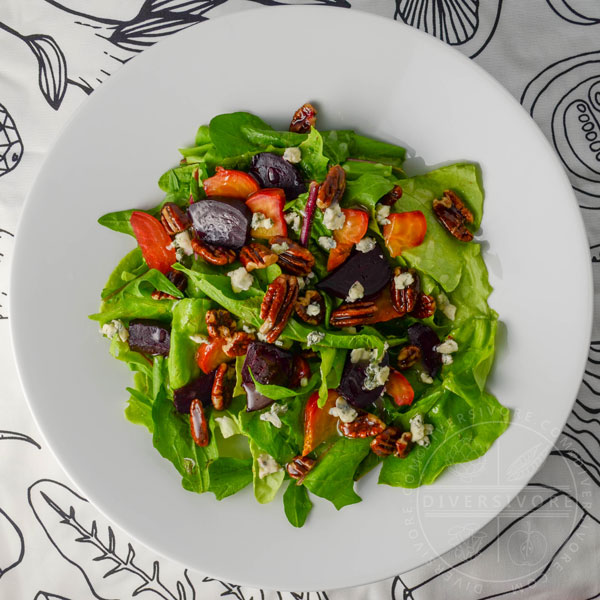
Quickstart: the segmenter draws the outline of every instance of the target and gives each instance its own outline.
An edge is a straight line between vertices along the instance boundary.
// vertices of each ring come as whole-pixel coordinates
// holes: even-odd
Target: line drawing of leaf
[[[220,595],[222,597],[232,597],[238,600],[255,600],[253,596],[246,598],[242,589],[240,585],[232,584],[213,578],[206,576],[202,580],[203,583],[207,583],[212,582],[218,583],[223,589]],[[265,600],[265,595],[262,590],[256,590],[260,592],[260,600]],[[280,594],[278,593],[280,598]]]
[[[17,432],[5,430],[0,430],[0,441],[9,440],[21,441],[29,443],[33,445],[39,449],[41,449],[41,445],[31,437],[25,434]]]
[[[15,122],[12,116],[4,105],[0,104],[0,177],[4,176],[16,168],[20,162],[24,152],[23,142]]]
[[[44,591],[40,590],[36,595],[34,599],[35,600],[70,600],[69,598]]]
[[[39,77],[38,81],[40,89],[47,101],[55,111],[59,108],[66,92],[67,82],[67,65],[65,57],[61,49],[55,40],[51,36],[42,34],[30,36],[23,38],[35,55],[39,66]]]
[[[190,590],[190,597],[182,581],[176,581],[176,594],[167,588],[160,578],[160,566],[158,561],[153,562],[152,573],[148,573],[136,563],[136,552],[132,544],[128,542],[126,557],[119,553],[113,528],[109,524],[105,540],[100,534],[96,519],[92,520],[90,525],[86,526],[78,515],[78,510],[89,507],[88,500],[64,484],[50,479],[41,479],[32,484],[28,490],[28,502],[35,516],[51,543],[63,558],[80,570],[93,595],[100,600],[105,600],[98,593],[92,580],[90,564],[87,571],[82,563],[89,558],[76,551],[75,544],[88,544],[96,551],[91,563],[109,561],[113,565],[102,575],[101,581],[118,573],[131,574],[139,580],[134,582],[127,582],[133,589],[130,597],[135,597],[143,592],[151,592],[164,600],[195,600],[195,590],[186,570],[184,570],[184,578]],[[77,560],[69,555],[69,550],[77,556]],[[65,540],[58,541],[61,535]]]
[[[18,566],[23,559],[25,552],[25,547],[24,538],[21,530],[10,516],[0,507],[0,538],[2,541],[0,548],[0,579],[8,572]]]

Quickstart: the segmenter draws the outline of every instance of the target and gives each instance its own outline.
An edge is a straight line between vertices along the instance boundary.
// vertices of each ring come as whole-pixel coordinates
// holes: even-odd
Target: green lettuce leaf
[[[211,440],[208,446],[204,447],[197,446],[191,436],[188,416],[177,413],[174,408],[172,401],[163,390],[153,404],[152,415],[154,423],[153,442],[154,446],[162,456],[171,462],[182,476],[182,486],[187,490],[200,493],[208,491],[210,482],[207,466],[218,457],[215,436],[211,436]]]
[[[298,528],[303,526],[313,505],[309,498],[306,488],[302,485],[297,485],[295,481],[291,479],[283,496],[284,511],[288,520],[293,526]]]
[[[326,453],[322,455],[314,468],[309,472],[304,481],[304,485],[311,492],[332,502],[338,510],[347,505],[356,503],[362,500],[354,490],[354,474],[359,465],[370,451],[370,439],[357,439],[339,438]]]
[[[264,453],[251,440],[250,447],[252,454],[252,469],[254,494],[257,501],[261,504],[265,504],[271,502],[274,498],[282,484],[285,476],[285,471],[281,469],[262,478],[259,477],[258,457]]]
[[[121,290],[130,281],[147,271],[148,267],[143,258],[140,248],[136,247],[123,257],[109,277],[102,291],[101,297],[104,301]]]
[[[253,479],[252,464],[252,459],[243,459],[228,457],[220,457],[209,464],[208,468],[209,484],[208,491],[214,493],[217,499],[217,501],[236,493],[251,483]]]
[[[205,314],[211,307],[212,303],[207,300],[186,298],[177,303],[173,311],[170,342],[170,350],[168,358],[168,368],[170,384],[174,390],[182,387],[198,376],[200,372],[195,359],[195,354],[199,344],[190,340],[191,335],[200,334],[205,336],[207,332],[205,318]]]

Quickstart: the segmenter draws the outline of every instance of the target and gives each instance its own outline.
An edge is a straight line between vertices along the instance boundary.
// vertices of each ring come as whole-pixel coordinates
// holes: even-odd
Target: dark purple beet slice
[[[392,278],[392,270],[379,246],[369,252],[365,253],[356,251],[341,265],[319,283],[316,287],[340,298],[346,298],[351,287],[357,280],[364,287],[364,297],[372,296],[384,288]]]
[[[248,242],[252,217],[252,213],[242,200],[230,198],[212,197],[194,203],[189,207],[188,211],[198,238],[206,243],[227,248],[239,249]]]
[[[258,182],[264,188],[282,188],[285,192],[287,201],[293,200],[303,193],[307,191],[306,185],[301,174],[298,169],[280,156],[270,153],[258,153],[253,158],[250,173]]]
[[[408,338],[410,343],[419,347],[421,351],[422,362],[425,369],[430,376],[435,377],[439,372],[442,366],[441,355],[435,349],[440,343],[440,339],[432,328],[422,323],[415,323],[408,328],[407,332]]]
[[[367,375],[366,371],[370,361],[361,361],[354,363],[351,362],[351,353],[348,353],[340,384],[337,389],[338,393],[342,396],[353,406],[357,408],[363,409],[367,408],[380,397],[383,392],[384,386],[379,386],[370,391],[363,388]],[[387,351],[379,365],[383,367],[389,366],[389,356]]]
[[[165,356],[169,354],[170,346],[170,326],[159,321],[149,320],[132,320],[129,325],[129,337],[128,341],[129,345],[132,350],[152,355],[161,355]]]
[[[174,390],[174,405],[177,411],[181,413],[189,413],[191,403],[194,399],[198,399],[205,407],[211,405],[211,395],[216,369],[208,374],[203,374],[186,385],[178,389]]]
[[[249,345],[242,371],[242,382],[247,394],[247,411],[249,412],[263,408],[271,404],[273,400],[257,392],[249,370],[251,370],[257,382],[266,385],[276,385],[287,386],[293,371],[293,358],[292,354],[273,345],[261,342],[253,342]]]

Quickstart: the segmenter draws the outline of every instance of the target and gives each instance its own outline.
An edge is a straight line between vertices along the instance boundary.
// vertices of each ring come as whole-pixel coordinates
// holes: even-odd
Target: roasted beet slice
[[[367,371],[370,364],[370,360],[361,360],[355,363],[351,362],[351,353],[348,353],[340,384],[337,389],[338,393],[342,396],[352,405],[357,408],[364,409],[368,408],[374,401],[382,395],[384,389],[384,385],[378,386],[373,389],[365,389],[365,384],[370,374]],[[382,360],[375,368],[389,367],[389,354],[386,352]]]
[[[250,172],[263,188],[282,188],[285,192],[287,201],[293,200],[303,193],[307,191],[306,185],[301,174],[297,168],[293,165],[279,156],[271,153],[259,153],[254,156],[252,160],[252,167]]]
[[[251,370],[253,375],[257,382],[266,385],[273,385],[288,386],[293,372],[293,358],[292,354],[273,345],[261,342],[253,342],[249,345],[242,371],[242,382],[247,394],[247,412],[261,409],[271,404],[273,400],[257,392],[249,370]]]
[[[203,242],[217,246],[235,249],[240,249],[248,242],[252,217],[252,213],[242,200],[231,198],[213,197],[193,203],[188,210],[197,236]]]
[[[174,390],[174,406],[178,412],[189,414],[192,400],[197,399],[205,406],[211,405],[211,395],[216,369],[208,374],[203,374],[186,385],[178,389]]]
[[[415,323],[408,328],[407,333],[410,344],[417,346],[421,351],[422,362],[425,369],[431,377],[435,377],[439,372],[442,366],[441,354],[434,349],[440,344],[440,339],[432,328],[422,323]]]
[[[318,288],[340,298],[346,298],[352,285],[358,281],[364,288],[364,298],[369,297],[379,292],[390,282],[392,275],[392,270],[378,245],[372,251],[364,253],[356,251],[343,263],[317,285]]]
[[[170,326],[159,321],[151,320],[132,320],[129,325],[129,337],[128,341],[129,345],[132,350],[152,355],[159,355],[168,356],[170,348]]]

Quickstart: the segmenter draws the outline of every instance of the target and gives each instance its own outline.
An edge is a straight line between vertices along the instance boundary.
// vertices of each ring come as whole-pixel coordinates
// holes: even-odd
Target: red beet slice
[[[306,185],[300,172],[296,167],[276,154],[268,153],[259,153],[254,156],[252,160],[252,166],[250,173],[258,182],[264,188],[282,188],[285,192],[287,201],[293,200],[303,193],[307,191]]]
[[[385,386],[379,386],[371,390],[367,390],[363,388],[367,375],[367,368],[370,361],[359,361],[352,364],[351,357],[351,353],[348,353],[342,376],[340,385],[337,389],[338,393],[346,399],[348,403],[357,408],[366,409],[382,395]],[[387,351],[378,366],[383,367],[389,366],[389,356]]]
[[[178,389],[174,390],[174,405],[177,411],[181,413],[189,414],[191,403],[194,399],[198,399],[205,407],[211,405],[211,394],[216,370],[208,374],[203,374],[186,385]]]
[[[293,358],[292,354],[273,345],[261,342],[254,342],[249,345],[242,371],[242,382],[247,394],[247,412],[261,409],[271,404],[273,400],[257,392],[250,373],[250,369],[255,380],[259,383],[265,385],[278,385],[287,387],[293,372]]]
[[[347,297],[351,286],[357,281],[364,287],[364,297],[369,297],[379,292],[390,282],[392,275],[392,270],[380,248],[376,246],[372,251],[365,253],[355,251],[349,258],[318,284],[317,288],[343,299]]]
[[[159,321],[151,320],[132,320],[129,325],[129,337],[128,342],[131,349],[135,351],[152,355],[159,355],[168,356],[170,348],[170,326]]]
[[[432,328],[422,323],[415,323],[408,328],[407,333],[410,344],[420,347],[422,362],[425,369],[431,377],[435,377],[440,371],[442,367],[442,362],[441,355],[435,349],[440,343],[440,339]]]
[[[252,213],[242,200],[231,198],[212,197],[193,203],[188,209],[197,237],[203,242],[217,246],[235,249],[239,249],[248,243],[252,217]]]

